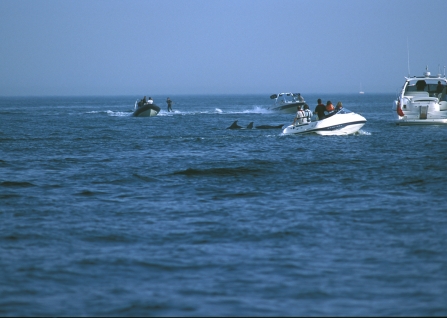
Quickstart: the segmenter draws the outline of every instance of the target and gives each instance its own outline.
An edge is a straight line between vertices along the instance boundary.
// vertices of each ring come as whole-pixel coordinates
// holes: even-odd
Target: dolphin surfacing
[[[225,129],[253,129],[253,128],[260,129],[281,129],[283,126],[283,124],[277,125],[265,125],[255,126],[254,128],[253,122],[250,122],[247,126],[246,128],[242,127],[243,126],[238,125],[238,120],[236,120],[232,123],[233,124]]]
[[[244,127],[242,127],[237,124],[238,120],[236,120],[232,123],[233,124],[225,129],[240,129]]]

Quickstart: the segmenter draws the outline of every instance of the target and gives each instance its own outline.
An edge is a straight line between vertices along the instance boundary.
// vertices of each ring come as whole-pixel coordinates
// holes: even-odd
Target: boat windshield
[[[346,108],[343,108],[335,113],[339,114],[343,114],[352,113],[352,111],[350,111],[350,110]]]
[[[283,104],[294,103],[298,102],[298,94],[296,93],[279,93],[275,102],[275,103],[279,104]]]
[[[447,85],[446,81],[442,79],[437,78],[433,79],[425,78],[420,78],[422,79],[408,81],[405,90],[405,95],[410,95],[414,92],[423,92],[428,93],[428,96],[437,96],[437,94],[441,93],[446,90]]]

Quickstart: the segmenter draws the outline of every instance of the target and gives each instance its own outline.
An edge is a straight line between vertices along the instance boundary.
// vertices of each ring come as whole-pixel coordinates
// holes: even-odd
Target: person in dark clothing
[[[444,88],[444,87],[441,83],[441,81],[438,81],[438,84],[436,90],[436,94],[438,94],[442,93],[442,92]]]
[[[172,100],[170,100],[169,96],[166,101],[168,106],[167,110],[169,111],[167,112],[171,112],[172,110],[172,105],[171,107],[172,103]]]
[[[417,92],[418,91],[424,91],[426,86],[426,82],[423,80],[418,80],[416,83]]]
[[[315,109],[314,113],[317,113],[319,120],[324,119],[326,117],[325,114],[326,108],[324,104],[323,105],[321,99],[318,99],[318,104]]]
[[[146,96],[144,96],[140,101],[139,100],[137,104],[139,108],[140,107],[141,107],[145,105],[147,101]]]

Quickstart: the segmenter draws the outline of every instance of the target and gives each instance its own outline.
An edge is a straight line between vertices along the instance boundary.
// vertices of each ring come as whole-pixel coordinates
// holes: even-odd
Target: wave
[[[88,197],[98,195],[105,194],[105,192],[97,191],[96,192],[88,190],[84,190],[80,191],[81,192],[75,194],[75,195],[84,196]]]
[[[220,109],[216,108],[216,112],[222,113],[235,114],[269,114],[276,113],[273,111],[260,106],[253,106],[253,108],[249,109],[248,109],[233,111],[224,112]]]
[[[187,115],[206,114],[221,114],[225,112],[218,108],[214,109],[216,110],[202,111],[179,111],[177,110],[170,112],[165,111],[161,110],[158,114],[157,116],[171,116],[180,114],[181,115]],[[229,112],[227,113],[231,113],[233,112]]]
[[[0,159],[0,167],[4,166],[3,167],[9,166],[9,163],[6,161]],[[12,138],[8,138],[10,139],[0,139],[0,142],[7,140],[10,141],[8,140],[13,140],[11,141],[15,140]]]
[[[220,108],[216,108],[213,110],[204,110],[190,111],[174,110],[170,112],[161,109],[157,116],[164,116],[185,115],[208,114],[270,114],[275,112],[261,106],[254,106],[250,109],[246,109],[225,111],[224,109]],[[94,110],[92,111],[86,111],[85,114],[97,114],[110,116],[115,117],[127,117],[132,116],[134,110],[126,111],[100,110]]]
[[[251,109],[242,111],[242,113],[250,113],[267,114],[274,113],[274,111],[264,108],[260,106],[255,106]]]
[[[135,172],[132,176],[143,181],[148,182],[154,182],[159,181],[159,180],[155,178],[142,175],[140,175],[136,173]]]
[[[27,182],[20,182],[8,181],[4,181],[0,183],[0,186],[9,187],[31,187],[35,186],[34,184]]]
[[[107,112],[106,110],[107,115],[112,116],[120,117],[124,117],[131,116],[133,112],[121,112],[108,110]]]
[[[20,197],[19,195],[12,193],[7,193],[3,194],[0,194],[0,199],[5,199],[16,198]]]
[[[131,110],[130,112],[128,111],[122,112],[124,111],[117,111],[108,110],[104,111],[88,111],[85,113],[90,114],[102,114],[110,116],[122,117],[126,117],[131,116],[133,112]]]
[[[200,176],[238,176],[246,174],[257,174],[263,171],[261,169],[253,168],[242,167],[230,168],[224,167],[222,168],[196,169],[192,168],[188,168],[185,170],[178,171],[173,173],[175,175]]]

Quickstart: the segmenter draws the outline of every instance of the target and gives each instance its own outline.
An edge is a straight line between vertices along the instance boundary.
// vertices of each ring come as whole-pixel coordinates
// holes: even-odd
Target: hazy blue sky
[[[409,52],[411,75],[421,75],[428,64],[431,73],[438,73],[438,68],[447,65],[447,0],[322,0],[301,1],[297,0],[156,0],[152,1],[118,0],[0,0],[0,95],[128,95],[206,93],[262,93],[269,94],[285,91],[308,93],[357,93],[361,86],[366,93],[395,92],[403,83],[403,77],[408,75],[407,53]]]

